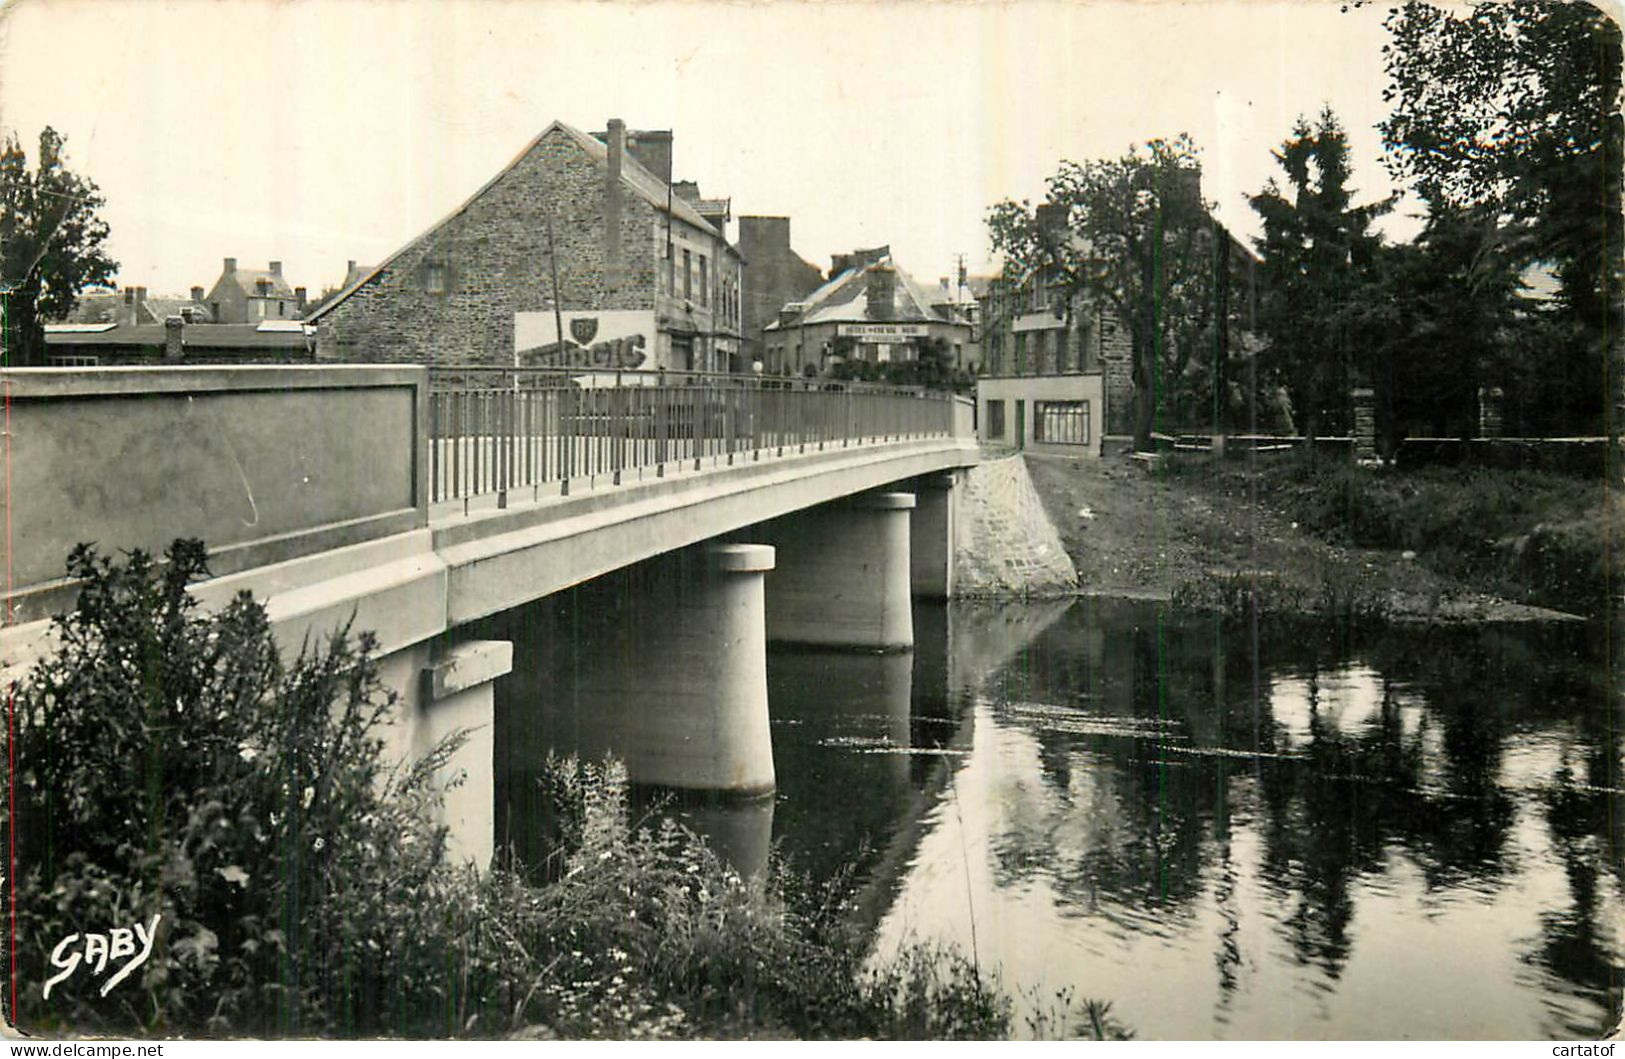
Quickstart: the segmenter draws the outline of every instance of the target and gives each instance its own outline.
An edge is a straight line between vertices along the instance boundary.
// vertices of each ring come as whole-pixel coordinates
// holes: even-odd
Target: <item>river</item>
[[[1625,733],[1607,695],[1603,648],[1574,627],[1399,628],[1357,638],[1334,624],[1228,628],[1151,603],[1081,600],[1021,605],[918,606],[913,655],[770,651],[769,678],[777,794],[768,802],[689,813],[736,861],[759,861],[771,840],[792,864],[819,877],[855,866],[856,909],[883,953],[905,938],[952,942],[999,975],[1021,1011],[1046,1008],[1058,989],[1112,1002],[1112,1014],[1142,1038],[1596,1038],[1617,1019],[1625,970]],[[551,659],[499,697],[499,827],[525,843],[524,790],[532,780],[537,742],[500,718],[522,708],[561,746],[582,728],[560,688],[614,616],[601,597],[591,604],[554,602],[497,632],[555,646],[515,652]]]

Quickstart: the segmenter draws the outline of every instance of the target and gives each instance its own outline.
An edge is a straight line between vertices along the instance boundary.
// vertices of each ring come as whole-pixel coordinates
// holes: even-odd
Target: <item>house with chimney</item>
[[[446,366],[606,367],[624,370],[742,370],[743,256],[727,239],[731,200],[704,197],[694,182],[672,180],[672,134],[665,130],[630,130],[613,119],[601,133],[588,134],[556,120],[526,145],[512,161],[452,212],[369,270],[307,317],[316,329],[318,360],[349,362],[399,362]]]
[[[841,365],[902,363],[918,360],[923,346],[934,341],[942,342],[954,367],[962,369],[978,360],[971,321],[944,308],[933,307],[933,296],[894,262],[888,246],[832,256],[831,279],[801,300],[782,305],[778,319],[763,327],[764,369],[768,373],[808,376],[833,374]]]
[[[283,276],[281,262],[272,260],[266,270],[239,268],[236,258],[224,258],[222,273],[204,298],[200,298],[202,287],[192,287],[193,298],[207,305],[213,322],[225,324],[257,323],[268,320],[300,320],[305,314],[306,291],[304,287],[292,288]]]

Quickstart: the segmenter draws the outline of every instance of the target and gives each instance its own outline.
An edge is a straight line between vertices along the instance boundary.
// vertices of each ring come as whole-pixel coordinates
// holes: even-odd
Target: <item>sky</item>
[[[695,180],[707,197],[731,197],[734,214],[789,215],[794,249],[825,270],[833,253],[887,243],[899,264],[926,284],[951,273],[960,254],[973,274],[995,268],[983,224],[988,206],[1005,198],[1039,198],[1060,160],[1117,157],[1135,143],[1188,131],[1202,150],[1204,193],[1233,232],[1255,235],[1258,221],[1243,199],[1277,171],[1271,153],[1299,117],[1331,105],[1350,133],[1356,191],[1372,199],[1390,191],[1375,125],[1383,116],[1383,4],[1343,12],[1335,2],[923,2],[627,2],[340,0],[13,0],[0,11],[0,131],[32,145],[45,124],[66,135],[69,166],[101,186],[119,283],[170,294],[213,283],[226,256],[249,268],[279,259],[290,282],[317,292],[342,280],[347,259],[372,265],[451,211],[507,163],[554,118],[591,132],[617,116],[630,128],[673,129],[676,178]],[[1402,213],[1386,222],[1397,239],[1414,230]]]

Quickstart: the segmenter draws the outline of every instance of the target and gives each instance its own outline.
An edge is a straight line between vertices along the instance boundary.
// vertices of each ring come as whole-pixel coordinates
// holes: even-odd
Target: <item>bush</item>
[[[350,1020],[366,1020],[401,989],[398,968],[379,966],[379,953],[395,951],[431,877],[441,867],[443,835],[427,824],[432,772],[453,748],[448,744],[409,770],[385,772],[377,730],[395,701],[379,682],[370,637],[339,633],[282,664],[262,606],[243,594],[217,615],[200,615],[185,586],[207,572],[202,542],[176,541],[161,568],[139,550],[120,566],[82,545],[69,558],[68,573],[84,583],[75,611],[55,621],[59,649],[36,666],[16,696],[17,908],[23,958],[17,1022],[28,1029],[165,1033],[303,1034],[337,1032]],[[60,939],[151,921],[161,916],[150,960],[105,999],[97,994],[106,977],[82,968],[42,998],[45,957]]]

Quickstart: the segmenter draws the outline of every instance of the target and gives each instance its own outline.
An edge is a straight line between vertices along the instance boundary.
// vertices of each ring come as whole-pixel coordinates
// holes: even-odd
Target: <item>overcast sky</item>
[[[1038,197],[1059,160],[1118,156],[1133,142],[1189,131],[1204,153],[1204,191],[1235,231],[1252,234],[1257,222],[1242,198],[1275,171],[1270,154],[1297,118],[1331,104],[1352,135],[1355,186],[1369,198],[1389,191],[1374,123],[1383,116],[1382,5],[1343,13],[1336,2],[1078,3],[571,3],[528,0],[439,3],[380,0],[15,0],[0,15],[0,127],[30,144],[47,123],[66,135],[71,166],[101,185],[120,282],[170,294],[213,282],[226,255],[253,267],[278,258],[291,282],[316,292],[341,280],[347,258],[374,264],[464,200],[555,117],[590,132],[617,116],[631,128],[674,129],[676,177],[697,181],[706,196],[731,196],[734,213],[790,215],[794,248],[826,270],[831,253],[888,242],[902,267],[930,284],[963,252],[973,273],[992,268],[983,222],[987,205],[1004,198]]]

